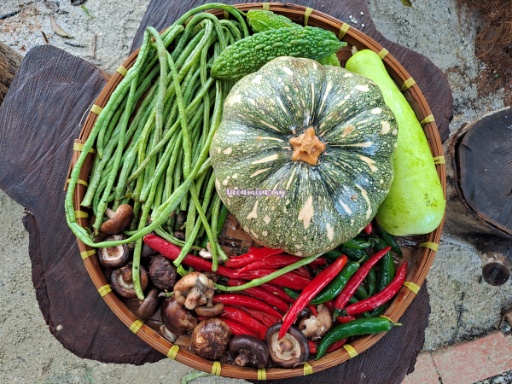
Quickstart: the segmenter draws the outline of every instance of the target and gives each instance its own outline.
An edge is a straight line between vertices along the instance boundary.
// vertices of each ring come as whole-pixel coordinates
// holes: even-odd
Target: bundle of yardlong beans
[[[212,79],[209,74],[214,61],[227,46],[250,34],[241,12],[234,7],[213,3],[198,7],[186,13],[161,35],[152,26],[147,29],[137,60],[114,91],[99,116],[72,171],[65,204],[67,221],[74,234],[84,243],[95,248],[110,247],[135,241],[133,261],[133,279],[138,298],[143,299],[139,273],[142,237],[154,231],[167,240],[181,247],[182,251],[175,264],[179,265],[190,249],[199,249],[199,241],[205,232],[210,240],[213,270],[217,270],[218,256],[228,260],[218,243],[216,230],[222,202],[214,189],[215,177],[208,154],[211,142],[221,120],[223,103],[232,83]],[[115,210],[122,204],[133,203],[134,217],[126,240],[94,242],[94,236],[99,230],[108,206]],[[81,205],[92,209],[96,218],[93,224],[93,235],[77,223],[73,203],[73,194],[83,162],[95,143],[97,151],[87,191]],[[186,211],[185,241],[174,238],[175,217],[181,211]],[[201,12],[210,8],[221,9],[235,18],[220,20],[212,14]],[[134,114],[136,106],[143,97],[140,107]]]

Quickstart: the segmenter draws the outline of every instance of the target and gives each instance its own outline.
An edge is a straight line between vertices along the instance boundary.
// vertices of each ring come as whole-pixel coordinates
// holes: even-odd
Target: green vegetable
[[[371,247],[372,244],[364,239],[356,238],[343,242],[342,246],[347,248],[358,249],[365,249]]]
[[[215,171],[217,192],[231,213],[235,215],[243,228],[262,244],[271,248],[279,248],[298,256],[307,256],[327,251],[354,237],[369,223],[388,190],[393,175],[390,158],[395,146],[395,120],[390,110],[385,105],[376,85],[364,78],[337,67],[323,66],[312,60],[281,57],[264,66],[261,70],[245,77],[235,84],[224,104],[223,120],[210,149],[212,164]],[[293,158],[294,151],[289,143],[304,139],[312,130],[317,142],[326,142],[326,151],[318,155],[318,162],[312,164]],[[394,128],[383,132],[383,126]]]
[[[371,268],[367,276],[368,280],[367,284],[368,288],[368,297],[370,297],[374,295],[376,287],[377,280],[377,276],[374,268]]]
[[[394,237],[386,232],[378,223],[379,222],[375,221],[375,225],[379,233],[386,244],[391,247],[392,251],[396,253],[401,259],[403,256],[401,249],[398,245]]]
[[[375,334],[391,330],[393,326],[397,325],[399,324],[394,324],[386,318],[365,318],[363,319],[359,319],[343,324],[337,326],[331,329],[322,339],[319,344],[317,349],[316,360],[320,359],[323,356],[330,345],[345,338],[362,335]]]
[[[340,256],[344,254],[340,251],[341,250],[336,249],[334,249],[324,253],[323,257],[327,258],[332,261],[334,261]]]
[[[376,287],[377,291],[378,292],[382,291],[395,277],[395,267],[393,259],[391,252],[388,252],[379,262],[379,276]],[[385,310],[388,305],[384,304],[370,312],[373,317],[380,316]],[[389,246],[386,242],[379,238],[379,242],[374,246],[375,251],[379,251]]]
[[[441,185],[427,140],[413,110],[392,79],[388,74],[380,57],[371,50],[363,50],[358,52],[347,61],[346,69],[364,76],[375,82],[381,89],[386,103],[396,116],[398,127],[397,149],[393,155],[394,179],[389,193],[377,212],[376,218],[385,231],[395,236],[402,236],[429,233],[438,227],[443,217],[446,203]]]
[[[258,70],[267,63],[277,57],[284,56],[289,56],[314,59],[316,60],[330,55],[338,51],[342,47],[341,43],[332,32],[313,27],[285,28],[258,33],[252,36],[243,39],[232,45],[222,52],[215,62],[211,72],[212,77],[219,79],[235,80]]]
[[[338,250],[349,258],[356,261],[360,261],[368,257],[367,253],[364,250],[345,247],[343,245],[339,247],[338,246]]]
[[[299,27],[300,25],[292,22],[290,19],[282,15],[276,14],[272,11],[260,10],[248,10],[247,17],[249,24],[255,32],[263,32],[276,29],[285,28]],[[335,53],[334,53],[324,58],[318,59],[318,62],[324,65],[341,66],[339,61]]]

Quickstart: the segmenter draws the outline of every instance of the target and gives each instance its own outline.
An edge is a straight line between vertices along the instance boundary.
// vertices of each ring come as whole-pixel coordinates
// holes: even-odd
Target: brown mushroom
[[[191,310],[198,306],[201,306],[207,303],[207,301],[213,297],[215,286],[214,282],[205,275],[199,272],[191,272],[186,275],[177,282],[174,287],[174,296],[175,300],[182,304],[187,308]]]
[[[265,337],[265,341],[269,349],[271,358],[274,363],[275,364],[284,368],[293,368],[303,363],[307,360],[309,353],[309,343],[306,337],[296,326],[292,325],[288,331],[282,339],[279,339],[279,331],[283,323],[279,322],[268,328]]]
[[[194,309],[197,314],[198,315],[202,317],[207,317],[208,318],[218,316],[221,314],[224,308],[224,303],[220,302],[213,305],[208,305],[200,307],[197,307]]]
[[[149,270],[149,275],[153,284],[158,288],[162,290],[171,290],[174,286],[176,282],[177,278],[177,270],[170,260],[161,255],[157,255],[152,261]]]
[[[331,312],[327,306],[323,304],[317,305],[317,314],[316,318],[313,314],[307,317],[303,317],[299,323],[298,327],[306,337],[314,341],[318,340],[323,336],[332,328],[333,322],[332,316]]]
[[[141,257],[143,257],[144,258],[153,256],[157,256],[159,253],[148,246],[148,245],[144,243],[142,244]]]
[[[116,234],[121,232],[130,224],[134,216],[133,209],[129,204],[124,204],[119,206],[115,212],[108,208],[105,213],[110,218],[100,226],[100,231],[108,234]]]
[[[197,317],[192,314],[192,312],[185,308],[183,305],[176,301],[174,295],[165,299],[161,308],[161,314],[163,322],[170,332],[178,335],[182,335],[192,331],[197,324]]]
[[[158,292],[155,288],[148,293],[148,294],[142,302],[137,297],[123,300],[127,306],[130,310],[138,319],[145,320],[149,318],[154,315],[158,308],[159,300],[158,296]]]
[[[235,335],[231,341],[229,347],[230,353],[235,359],[236,364],[240,366],[247,366],[247,365],[258,368],[263,368],[268,364],[269,356],[269,350],[266,344],[255,336],[249,335]]]
[[[105,267],[116,268],[123,266],[127,262],[129,255],[129,250],[127,244],[123,244],[111,247],[103,248],[99,248],[98,253],[98,259],[101,265]],[[107,241],[117,241],[126,239],[126,236],[120,234],[111,236],[104,240]]]
[[[132,298],[137,296],[134,287],[132,276],[132,262],[129,263],[121,268],[114,270],[111,275],[111,286],[117,293],[126,298]],[[148,281],[148,276],[146,270],[143,266],[140,266],[140,282],[143,291],[147,287]]]
[[[218,318],[211,318],[202,321],[195,327],[191,336],[192,350],[195,354],[201,357],[212,360],[216,360],[225,353],[232,336],[231,330],[225,322]]]

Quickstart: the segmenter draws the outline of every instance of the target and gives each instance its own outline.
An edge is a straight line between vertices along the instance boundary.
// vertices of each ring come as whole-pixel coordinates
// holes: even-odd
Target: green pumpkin
[[[225,205],[250,235],[260,243],[273,248],[281,248],[292,254],[304,256],[325,252],[354,237],[370,222],[389,190],[393,176],[391,156],[395,147],[398,128],[393,114],[385,104],[379,88],[370,80],[341,68],[321,65],[313,60],[288,57],[279,57],[266,64],[260,70],[241,79],[232,89],[225,102],[222,122],[211,145],[210,154],[216,177],[216,189]]]

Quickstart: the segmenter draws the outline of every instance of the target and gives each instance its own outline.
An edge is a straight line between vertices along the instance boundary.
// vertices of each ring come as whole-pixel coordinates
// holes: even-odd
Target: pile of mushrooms
[[[292,368],[303,364],[309,357],[309,340],[316,341],[325,335],[333,326],[332,314],[327,306],[322,304],[317,306],[317,317],[307,309],[300,314],[299,318],[281,340],[277,338],[283,322],[277,323],[268,328],[264,341],[252,335],[239,335],[233,336],[230,328],[221,318],[224,307],[223,302],[213,303],[215,284],[220,276],[210,272],[191,272],[181,277],[172,261],[161,255],[144,244],[141,252],[140,278],[142,290],[146,293],[143,302],[137,298],[132,277],[131,247],[124,245],[98,249],[98,260],[103,267],[113,290],[120,296],[134,315],[159,332],[161,336],[173,343],[183,347],[203,358],[213,360],[229,361],[239,366],[248,366],[258,368],[273,366]],[[99,235],[115,241],[127,238],[122,234],[133,218],[133,209],[128,205],[122,205],[115,211],[106,212],[110,219],[101,226]],[[208,257],[204,250],[202,257]]]

